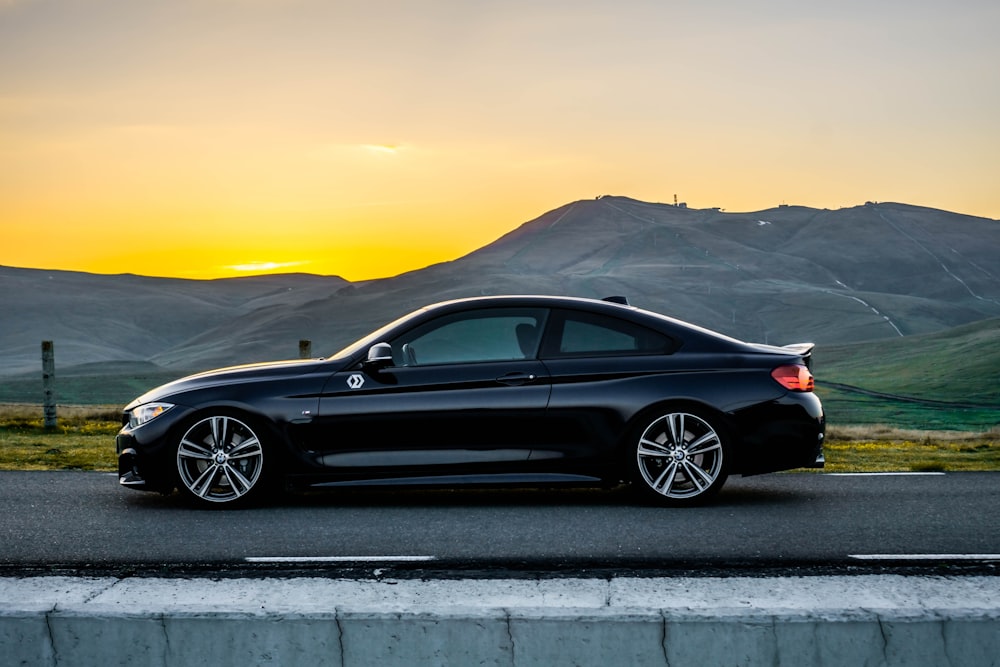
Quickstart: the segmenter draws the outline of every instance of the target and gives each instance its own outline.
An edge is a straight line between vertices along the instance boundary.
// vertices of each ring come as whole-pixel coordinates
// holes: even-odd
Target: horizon
[[[561,205],[543,212],[531,219],[517,224],[496,238],[477,248],[473,248],[457,256],[444,258],[424,265],[407,268],[391,274],[352,279],[335,273],[321,273],[304,270],[284,270],[293,267],[266,267],[255,270],[249,267],[235,274],[204,277],[198,277],[164,274],[143,273],[132,271],[98,271],[46,266],[20,266],[0,262],[0,267],[45,271],[55,271],[76,272],[107,276],[130,275],[139,277],[204,281],[236,279],[269,276],[305,275],[326,278],[339,278],[353,284],[392,279],[413,271],[419,271],[439,263],[454,261],[491,244],[509,233],[547,213],[576,202],[566,202]],[[721,214],[742,215],[759,213],[784,207],[792,208],[796,207],[817,210],[836,211],[854,208],[870,204],[896,205],[931,209],[958,215],[971,215],[956,211],[946,211],[904,202],[866,202],[840,207],[836,209],[823,209],[801,204],[781,204],[753,211],[729,211],[723,208],[718,209]],[[677,206],[666,202],[641,202],[647,204],[667,206]],[[701,209],[685,205],[685,210],[715,210],[715,208]],[[632,199],[623,195],[608,194],[597,197],[620,197]],[[983,216],[970,216],[999,222],[1000,220]]]
[[[1000,23],[1000,5],[983,0],[959,0],[947,5],[849,0],[835,5],[766,0],[751,7],[734,0],[689,5],[628,0],[610,5],[596,0],[487,3],[380,0],[357,6],[320,0],[93,0],[0,0],[0,264],[28,268],[199,279],[300,272],[343,277],[354,282],[389,277],[466,255],[561,204],[610,192],[648,202],[684,201],[692,208],[752,212],[787,203],[831,210],[870,201],[895,201],[993,219],[1000,218],[1000,191],[995,187],[1000,138],[993,110],[1000,106],[1000,82],[991,69],[1000,52],[992,27]]]
[[[223,280],[270,276],[304,275],[325,278],[339,278],[353,284],[392,279],[413,271],[419,271],[434,265],[454,261],[491,244],[506,235],[550,212],[579,201],[591,201],[590,198],[565,203],[540,213],[533,218],[516,224],[495,239],[453,257],[447,257],[422,265],[405,268],[395,273],[354,279],[335,273],[322,273],[305,270],[287,270],[308,262],[293,263],[285,266],[259,267],[242,267],[234,273],[226,275],[203,276],[145,273],[127,270],[113,270],[107,271],[49,266],[26,266],[10,264],[0,261],[0,267],[44,271],[75,272],[106,276],[130,275],[138,277],[203,281]],[[835,208],[820,208],[803,204],[784,203],[752,211],[732,211],[719,207],[700,209],[678,201],[684,210],[717,210],[724,215],[743,215],[760,213],[781,208],[803,208],[821,211],[837,211],[855,208],[871,204],[880,205],[894,205],[929,209],[957,215],[982,218],[1000,223],[1000,219],[973,215],[957,211],[948,211],[905,202],[867,201]],[[646,204],[672,206],[679,205],[666,202],[647,202],[623,195],[606,194],[593,198],[616,197],[631,199]]]

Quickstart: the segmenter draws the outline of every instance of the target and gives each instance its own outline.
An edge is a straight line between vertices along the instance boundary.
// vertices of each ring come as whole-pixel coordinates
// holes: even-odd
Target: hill
[[[787,206],[750,213],[730,213],[716,209],[692,209],[610,196],[569,203],[524,224],[493,243],[458,259],[387,279],[352,284],[335,277],[292,275],[209,281],[191,281],[0,268],[0,376],[33,371],[39,367],[39,341],[54,340],[60,368],[95,362],[145,362],[174,374],[218,366],[296,356],[298,339],[311,339],[315,355],[330,354],[358,336],[425,303],[480,294],[545,293],[598,297],[622,293],[638,306],[662,312],[744,339],[777,344],[806,341],[819,343],[818,359],[844,349],[846,384],[863,376],[873,387],[883,380],[864,373],[866,357],[907,359],[910,342],[1000,316],[1000,221],[903,204],[873,203],[837,210]],[[968,344],[963,333],[936,343],[947,349]],[[886,348],[852,343],[884,341]]]
[[[1000,222],[901,204],[872,204],[834,211],[787,206],[748,214],[682,208],[613,197],[570,203],[525,224],[495,242],[460,259],[387,279],[350,287],[306,305],[291,304],[249,314],[235,323],[247,342],[244,358],[274,358],[305,330],[317,349],[331,352],[376,325],[392,319],[423,303],[481,294],[546,293],[596,297],[625,293],[635,305],[667,313],[743,339],[774,343],[808,340],[827,345],[934,332],[1000,315]],[[231,328],[206,332],[188,344],[152,357],[159,364],[209,366],[231,361]]]
[[[203,281],[154,278],[132,275],[102,275],[74,272],[24,269],[0,267],[0,375],[40,368],[40,341],[54,340],[57,359],[61,366],[107,361],[144,361],[165,350],[181,347],[201,332],[229,324],[253,312],[264,311],[275,306],[297,306],[328,295],[350,284],[341,278],[297,274]],[[231,344],[238,345],[241,335],[231,327]]]
[[[818,348],[814,356],[814,370],[818,378],[818,390],[830,420],[836,423],[888,423],[909,428],[987,430],[1000,426],[1000,383],[995,381],[1000,375],[1000,319],[994,318],[932,334]]]

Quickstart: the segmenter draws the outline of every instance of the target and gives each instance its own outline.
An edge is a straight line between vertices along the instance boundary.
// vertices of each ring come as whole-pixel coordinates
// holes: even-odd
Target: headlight
[[[129,412],[129,427],[134,428],[146,423],[159,416],[169,409],[173,407],[173,404],[157,402],[140,405]]]

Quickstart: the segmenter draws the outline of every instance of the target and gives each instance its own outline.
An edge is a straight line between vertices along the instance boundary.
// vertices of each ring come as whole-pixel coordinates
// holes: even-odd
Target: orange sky
[[[391,275],[461,255],[566,202],[610,193],[669,203],[675,194],[692,206],[751,212],[784,203],[833,208],[873,201],[898,201],[1000,219],[1000,39],[1000,4],[985,0],[781,1],[525,0],[367,0],[0,0],[0,265],[201,278],[279,271],[335,274],[354,280]]]

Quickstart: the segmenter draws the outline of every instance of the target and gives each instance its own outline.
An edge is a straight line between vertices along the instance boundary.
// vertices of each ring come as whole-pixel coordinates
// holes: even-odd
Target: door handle
[[[496,377],[496,382],[510,386],[520,386],[532,382],[536,379],[536,375],[523,372],[512,372],[497,378]]]

